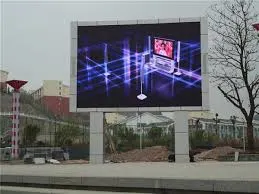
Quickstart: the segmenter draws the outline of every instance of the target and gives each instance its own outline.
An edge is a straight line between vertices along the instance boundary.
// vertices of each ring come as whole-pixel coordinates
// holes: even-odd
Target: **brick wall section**
[[[42,101],[45,106],[52,112],[55,114],[62,116],[68,116],[69,114],[69,99],[68,97],[50,96],[44,96],[43,98],[42,96]]]
[[[5,90],[6,92],[7,88],[7,83],[5,82],[0,82],[0,88],[1,90]]]

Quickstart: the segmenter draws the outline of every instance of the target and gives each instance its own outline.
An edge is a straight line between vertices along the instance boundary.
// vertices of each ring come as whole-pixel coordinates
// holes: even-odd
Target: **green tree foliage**
[[[190,144],[192,149],[194,149],[198,147],[200,147],[215,146],[217,144],[218,140],[218,136],[213,133],[206,133],[205,130],[194,130],[196,131],[192,131],[189,137],[190,139]]]
[[[30,125],[26,125],[23,131],[22,140],[24,146],[31,146],[35,143],[37,136],[41,129],[37,125],[29,124]]]
[[[121,127],[117,129],[117,137],[118,139],[117,143],[118,151],[126,151],[134,149],[138,147],[139,145],[139,135],[135,134],[133,128]]]
[[[81,134],[80,129],[78,125],[74,123],[70,123],[67,125],[63,126],[56,131],[55,138],[55,145],[58,146],[67,146],[73,144],[73,143],[80,135]]]
[[[167,136],[167,143],[169,150],[173,151],[175,147],[175,135],[174,128],[171,124],[168,129],[169,133],[165,136]]]
[[[173,150],[174,148],[174,136],[173,127],[169,127],[168,130],[169,130],[168,133],[164,133],[163,128],[153,125],[147,132],[147,134],[144,143],[144,147],[159,146],[166,146],[169,150]]]
[[[164,135],[163,128],[155,126],[156,125],[146,126],[142,126],[143,131],[142,136],[142,138],[140,138],[140,135],[135,133],[133,129],[134,128],[128,128],[123,125],[117,124],[115,125],[110,125],[109,127],[110,131],[113,131],[113,136],[112,136],[114,144],[116,145],[116,150],[119,152],[123,152],[128,151],[134,149],[138,149],[140,146],[140,139],[143,139],[142,140],[142,147],[161,146],[165,146],[172,150],[174,149],[174,134],[173,127],[169,127],[169,133]]]
[[[2,136],[1,139],[1,148],[7,147],[11,147],[11,135],[10,134],[6,134]]]
[[[190,143],[192,148],[195,148],[200,146],[204,146],[206,145],[205,138],[205,131],[203,130],[197,130],[193,131],[190,135]]]
[[[152,126],[150,130],[149,130],[147,135],[150,140],[152,140],[156,145],[162,137],[163,133],[163,129],[159,127],[153,126]]]

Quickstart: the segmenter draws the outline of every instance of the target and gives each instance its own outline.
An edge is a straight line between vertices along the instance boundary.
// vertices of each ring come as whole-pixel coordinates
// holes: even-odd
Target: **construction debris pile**
[[[90,162],[88,160],[84,160],[80,159],[82,160],[67,160],[61,161],[61,164],[87,164]]]
[[[224,146],[222,147],[217,147],[213,149],[207,151],[201,152],[201,153],[194,156],[194,159],[197,163],[198,161],[211,160],[216,160],[221,156],[226,156],[230,154],[232,154],[236,152],[242,152],[242,150],[236,149],[228,146]]]
[[[167,161],[168,159],[168,149],[164,146],[154,146],[152,147],[148,147],[141,150],[139,149],[137,149],[122,153],[109,155],[109,156],[106,158],[112,162],[118,163],[125,162],[156,162]]]

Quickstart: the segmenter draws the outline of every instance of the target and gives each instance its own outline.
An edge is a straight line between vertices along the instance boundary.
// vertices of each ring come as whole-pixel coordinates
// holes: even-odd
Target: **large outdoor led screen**
[[[144,107],[202,107],[202,76],[201,37],[201,22],[195,22],[159,23],[153,24],[93,25],[77,25],[77,32],[76,43],[77,47],[76,60],[76,108],[113,108]]]

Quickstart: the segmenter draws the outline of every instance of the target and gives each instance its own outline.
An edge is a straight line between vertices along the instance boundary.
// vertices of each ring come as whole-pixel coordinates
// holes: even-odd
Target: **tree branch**
[[[238,100],[238,99],[231,95],[230,95],[226,92],[219,86],[218,87],[218,88],[224,96],[226,98],[236,107],[241,110],[245,109],[243,107],[239,105]]]
[[[259,95],[259,84],[257,84],[257,89],[256,87],[255,91],[253,95],[253,99],[255,100]]]

